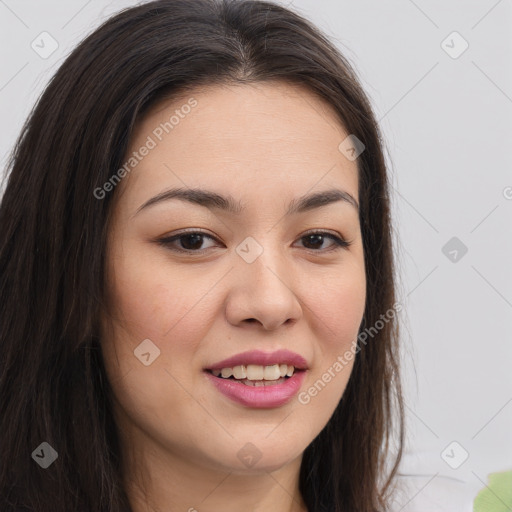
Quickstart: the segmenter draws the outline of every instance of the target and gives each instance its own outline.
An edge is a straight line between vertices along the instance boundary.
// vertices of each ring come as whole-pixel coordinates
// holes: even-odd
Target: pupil
[[[189,234],[191,235],[186,235],[182,238],[181,245],[186,249],[199,249],[202,244],[202,235],[196,234]],[[188,244],[187,241],[192,239],[193,240],[192,244]]]
[[[321,246],[323,242],[323,235],[315,234],[312,235],[310,235],[306,236],[306,239],[313,239],[313,245],[315,245],[315,241],[320,243],[318,244]]]

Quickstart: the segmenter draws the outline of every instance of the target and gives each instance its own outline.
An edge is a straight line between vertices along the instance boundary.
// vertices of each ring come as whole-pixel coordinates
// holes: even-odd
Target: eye
[[[182,232],[172,236],[163,238],[158,240],[158,243],[172,250],[177,252],[190,253],[194,252],[200,254],[206,250],[202,247],[204,238],[208,238],[211,240],[216,240],[215,238],[201,231],[193,230],[195,231]],[[174,243],[178,241],[178,245]]]
[[[217,241],[214,237],[204,232],[196,230],[191,230],[157,240],[158,243],[173,251],[191,254],[201,254],[211,247],[203,247],[204,238]],[[306,240],[306,245],[311,245],[314,247],[304,247],[307,249],[316,252],[327,252],[350,246],[352,242],[346,240],[332,233],[324,231],[313,231],[302,236],[299,240]],[[323,247],[325,240],[330,240],[332,243],[330,248]]]
[[[352,242],[344,239],[332,233],[324,231],[314,231],[306,234],[301,237],[300,240],[306,240],[306,243],[313,246],[313,249],[306,247],[306,248],[314,251],[315,252],[325,252],[347,247],[351,245]],[[332,241],[332,245],[327,249],[321,247],[327,239]]]

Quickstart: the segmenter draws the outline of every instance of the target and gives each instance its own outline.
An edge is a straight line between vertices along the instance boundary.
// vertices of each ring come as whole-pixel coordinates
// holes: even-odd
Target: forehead
[[[281,82],[262,82],[242,85],[217,85],[194,89],[168,101],[161,101],[150,109],[137,125],[132,137],[127,157],[145,146],[152,147],[123,182],[128,188],[128,199],[142,201],[150,195],[161,192],[163,188],[178,185],[187,187],[202,186],[224,190],[228,187],[233,195],[247,195],[273,191],[294,191],[302,195],[317,184],[343,187],[357,199],[357,163],[346,158],[339,150],[340,143],[349,135],[333,109],[328,103],[302,87]]]
[[[294,147],[289,144],[290,152],[296,154],[300,149],[297,144],[304,144],[304,149],[310,151],[321,143],[320,151],[332,142],[337,149],[340,138],[345,138],[348,134],[337,116],[336,112],[327,102],[303,87],[278,81],[272,81],[239,85],[227,84],[204,87],[185,93],[170,101],[161,101],[147,112],[134,133],[135,138],[151,133],[159,138],[159,127],[164,131],[161,142],[172,141],[172,137],[165,137],[172,134],[176,141],[187,142],[186,148],[214,143],[220,149],[227,147],[233,152],[238,149],[239,153],[250,150],[253,143],[266,143],[270,150],[274,147],[282,149],[285,143],[295,143]],[[241,148],[232,141],[246,142]],[[194,99],[195,106],[189,106]]]

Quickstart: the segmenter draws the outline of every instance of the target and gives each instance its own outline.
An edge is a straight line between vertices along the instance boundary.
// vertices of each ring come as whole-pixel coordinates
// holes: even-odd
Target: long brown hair
[[[122,164],[135,123],[156,102],[202,85],[280,80],[302,85],[332,105],[345,129],[363,142],[366,148],[358,158],[360,213],[367,279],[367,301],[360,332],[382,322],[372,339],[359,346],[347,388],[328,424],[305,450],[300,473],[300,489],[309,512],[372,512],[385,509],[402,453],[404,418],[399,369],[397,318],[380,319],[395,306],[394,260],[391,233],[388,180],[380,132],[370,105],[353,68],[334,45],[308,21],[287,8],[258,0],[158,0],[119,12],[87,37],[68,57],[45,89],[23,128],[8,165],[8,180],[0,207],[0,508],[4,512],[24,506],[36,512],[129,512],[131,508],[121,479],[120,448],[112,413],[112,397],[102,360],[99,336],[99,314],[104,307],[105,247],[116,190],[99,199],[92,192],[106,183]],[[58,459],[46,471],[33,461],[33,452],[45,441],[58,452]],[[398,434],[398,450],[389,448],[394,433]]]

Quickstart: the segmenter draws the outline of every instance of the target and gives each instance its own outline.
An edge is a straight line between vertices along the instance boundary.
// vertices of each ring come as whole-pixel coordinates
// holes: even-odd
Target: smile
[[[211,371],[206,370],[204,374],[217,391],[232,401],[250,408],[273,408],[282,406],[291,401],[299,391],[305,378],[306,370],[293,370],[291,375],[269,380],[260,378],[255,380],[249,378],[241,379],[236,379],[232,374],[228,377],[217,376]]]

